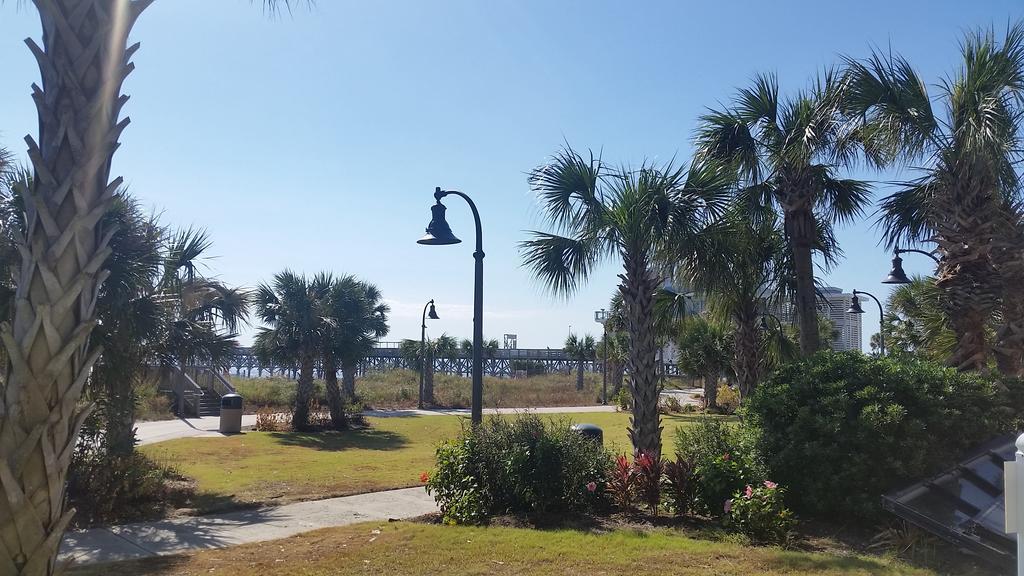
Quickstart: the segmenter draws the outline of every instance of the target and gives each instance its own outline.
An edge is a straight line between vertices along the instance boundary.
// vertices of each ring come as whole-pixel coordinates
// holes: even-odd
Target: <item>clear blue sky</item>
[[[569,329],[598,333],[592,311],[607,305],[618,268],[606,265],[579,294],[566,301],[546,296],[521,266],[516,243],[541,224],[524,174],[567,141],[579,148],[603,148],[605,159],[636,164],[644,160],[688,159],[696,119],[704,108],[727,100],[757,72],[776,71],[785,90],[799,90],[818,69],[836,62],[838,54],[865,55],[873,44],[903,52],[932,83],[955,66],[962,31],[1024,17],[1020,1],[704,2],[656,2],[476,0],[367,2],[320,0],[314,10],[297,9],[291,17],[269,18],[246,0],[158,0],[137,24],[132,39],[143,42],[124,90],[132,97],[125,111],[132,119],[116,157],[114,175],[123,175],[133,194],[162,213],[166,223],[207,227],[214,242],[210,270],[226,282],[252,287],[285,267],[309,273],[324,269],[354,274],[377,283],[393,307],[391,339],[419,338],[419,314],[425,300],[436,298],[442,320],[430,323],[430,333],[471,336],[472,246],[426,247],[414,244],[427,224],[434,186],[461,189],[476,198],[485,224],[485,335],[519,334],[519,347],[559,347]],[[0,144],[23,155],[23,136],[37,130],[28,88],[39,76],[22,38],[41,35],[31,4],[8,1],[0,7],[0,60],[5,70],[0,88]],[[878,282],[890,264],[868,219],[839,233],[847,258],[824,280],[847,291],[856,287],[884,297],[889,289]],[[453,229],[467,241],[473,239],[469,209],[453,199],[448,213]],[[908,271],[927,272],[926,258],[907,255]],[[865,339],[878,328],[873,305],[865,319]],[[860,174],[885,181],[897,175]]]

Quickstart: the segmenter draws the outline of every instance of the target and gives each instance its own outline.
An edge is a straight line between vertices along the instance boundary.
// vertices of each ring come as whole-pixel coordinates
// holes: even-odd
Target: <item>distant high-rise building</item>
[[[834,331],[832,341],[832,349],[839,351],[862,351],[862,318],[860,314],[847,313],[853,297],[853,293],[845,293],[841,288],[829,286],[819,290],[820,296],[817,300],[818,313],[832,322]],[[783,322],[796,323],[796,315],[794,306],[790,303],[786,303],[781,308],[780,318]]]

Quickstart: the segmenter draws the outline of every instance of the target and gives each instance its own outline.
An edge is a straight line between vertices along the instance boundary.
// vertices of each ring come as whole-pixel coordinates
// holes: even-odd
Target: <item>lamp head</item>
[[[850,306],[846,312],[850,314],[864,314],[865,312],[861,306],[860,301],[857,295],[857,291],[854,291]]]
[[[902,266],[902,259],[897,251],[892,260],[892,268],[888,275],[882,282],[884,284],[910,284],[911,280],[907,276]]]
[[[438,198],[435,205],[431,206],[432,216],[431,220],[426,229],[426,235],[419,239],[416,243],[426,245],[447,245],[456,244],[462,242],[452,232],[445,216],[446,208]]]
[[[429,310],[427,316],[427,318],[434,320],[438,320],[439,316],[437,314],[432,299],[429,305]]]

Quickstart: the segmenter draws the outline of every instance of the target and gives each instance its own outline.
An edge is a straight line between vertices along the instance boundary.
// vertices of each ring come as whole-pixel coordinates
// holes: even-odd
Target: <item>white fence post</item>
[[[1004,463],[1004,488],[1005,530],[1007,534],[1017,533],[1017,576],[1024,576],[1024,538],[1021,534],[1024,529],[1024,433],[1016,439],[1016,451],[1014,461]]]

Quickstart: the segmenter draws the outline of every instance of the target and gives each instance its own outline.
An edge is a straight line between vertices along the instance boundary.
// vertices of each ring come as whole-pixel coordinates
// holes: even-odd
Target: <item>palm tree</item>
[[[119,93],[124,79],[133,69],[130,60],[139,44],[128,46],[128,37],[139,16],[154,0],[54,0],[35,3],[43,31],[42,46],[29,39],[29,47],[39,64],[41,83],[32,87],[39,118],[39,138],[26,137],[35,177],[25,197],[26,235],[17,295],[13,321],[0,334],[10,359],[0,413],[7,415],[0,431],[0,454],[23,454],[5,475],[0,503],[0,543],[6,552],[0,561],[4,574],[55,574],[60,537],[75,511],[64,509],[64,489],[67,470],[79,430],[91,408],[79,403],[84,382],[102,352],[88,340],[96,322],[96,304],[112,235],[99,221],[110,208],[122,179],[110,180],[112,158],[128,119],[118,118],[127,98]],[[263,5],[270,10],[283,3],[264,0]],[[56,402],[38,402],[39,398],[61,399]]]
[[[881,326],[889,355],[904,355],[915,356],[934,361],[943,361],[949,357],[956,345],[957,340],[950,327],[951,323],[942,305],[942,291],[937,288],[934,278],[912,278],[912,283],[897,287],[889,296],[885,304],[885,313]],[[986,332],[995,332],[994,321],[989,321]]]
[[[646,164],[637,170],[611,170],[591,154],[588,160],[567,146],[546,164],[533,170],[529,177],[530,186],[538,194],[544,216],[557,233],[533,232],[532,238],[520,244],[526,266],[554,293],[568,296],[587,280],[592,270],[605,258],[617,258],[623,266],[619,288],[625,306],[630,344],[630,387],[633,397],[632,416],[628,432],[635,451],[658,458],[661,452],[661,429],[658,408],[659,385],[656,355],[654,296],[668,272],[658,268],[658,256],[671,241],[683,242],[697,231],[707,219],[718,214],[730,191],[733,182],[727,170],[712,162],[691,164],[689,171],[666,165],[660,169]]]
[[[838,178],[836,164],[849,159],[843,120],[839,112],[841,85],[833,72],[827,71],[810,89],[782,102],[775,75],[759,75],[751,88],[740,90],[731,108],[712,111],[702,116],[697,139],[698,157],[719,159],[735,166],[742,185],[738,198],[753,208],[752,213],[774,210],[782,214],[783,228],[794,267],[794,303],[799,323],[802,327],[800,343],[802,353],[808,355],[819,349],[813,254],[824,247],[816,240],[831,235],[832,224],[848,222],[861,215],[869,200],[869,186],[862,181]]]
[[[689,253],[680,253],[679,276],[697,292],[706,295],[709,311],[717,322],[732,324],[735,343],[733,367],[742,399],[751,394],[765,369],[765,359],[762,354],[764,337],[761,332],[761,318],[781,302],[791,272],[784,236],[779,229],[777,216],[770,212],[759,218],[752,218],[740,207],[734,207],[724,219],[709,226],[698,242],[689,247]]]
[[[322,349],[322,367],[324,371],[328,405],[334,427],[339,429],[345,426],[341,391],[338,386],[337,375],[339,364],[343,375],[344,396],[349,401],[355,400],[355,379],[358,363],[372,351],[376,343],[388,333],[387,315],[390,311],[389,305],[382,303],[382,295],[376,286],[347,275],[336,279],[330,289],[327,304],[330,321]]]
[[[329,317],[325,316],[326,303],[332,283],[328,275],[322,274],[309,281],[305,276],[286,270],[275,275],[272,284],[260,284],[253,298],[258,319],[270,326],[259,329],[252,348],[262,362],[298,366],[299,371],[292,425],[295,430],[304,430],[309,428],[309,412],[314,390],[313,380],[315,363],[321,353],[321,347],[328,328]]]
[[[704,382],[705,407],[709,410],[717,409],[717,390],[719,378],[730,368],[734,353],[732,337],[719,324],[712,322],[702,316],[692,316],[682,322],[677,340],[679,349],[677,359],[680,369],[695,376],[702,377]]]
[[[937,87],[942,108],[936,111],[926,85],[908,62],[899,55],[876,53],[866,60],[846,59],[848,88],[844,97],[844,109],[857,123],[857,135],[868,161],[876,166],[909,165],[920,174],[883,200],[879,222],[884,230],[884,242],[890,246],[934,242],[940,260],[934,281],[958,342],[947,362],[960,370],[985,370],[991,350],[985,324],[996,309],[1000,295],[1000,282],[992,254],[1000,251],[999,240],[1008,241],[1013,254],[1024,248],[1005,236],[999,221],[1005,218],[1004,206],[1015,204],[1021,187],[1016,167],[1021,159],[1021,123],[1024,95],[1024,25],[1012,25],[1000,43],[992,31],[969,34],[961,44],[963,62],[956,73]],[[1024,334],[1024,317],[1008,313],[1007,318],[1015,323],[1006,334]],[[1005,284],[1012,292],[1019,291],[1021,279]]]
[[[580,337],[575,334],[570,334],[567,338],[564,344],[564,351],[570,360],[574,360],[577,366],[576,385],[576,390],[583,390],[584,386],[584,363],[594,359],[596,352],[596,344],[594,339],[591,335],[587,335]]]

